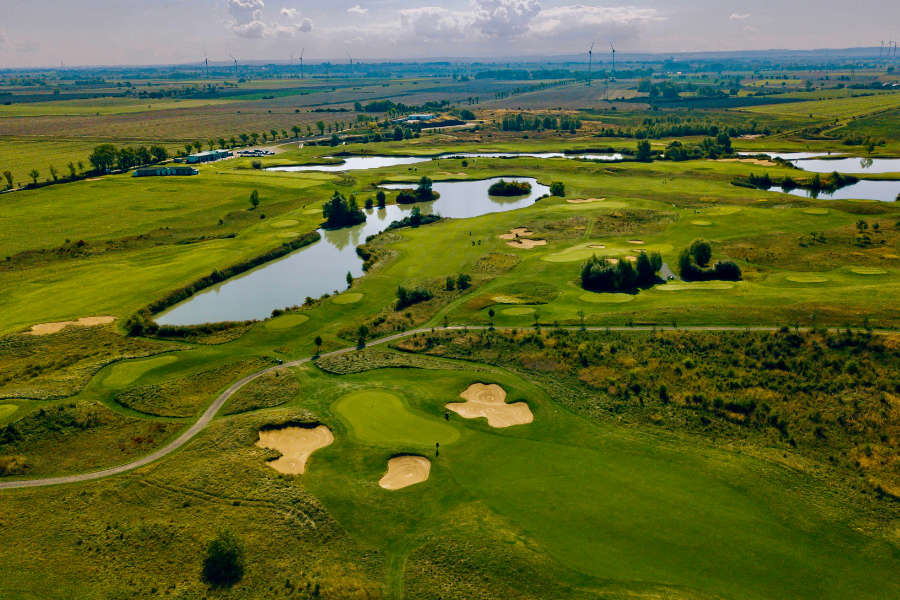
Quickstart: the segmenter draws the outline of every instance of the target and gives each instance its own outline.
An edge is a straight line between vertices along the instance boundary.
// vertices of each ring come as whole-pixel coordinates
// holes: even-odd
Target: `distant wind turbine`
[[[587,86],[590,87],[592,78],[592,51],[594,46],[596,42],[592,40],[592,43],[588,51],[589,64],[588,73],[588,77]]]
[[[302,80],[304,76],[303,69],[303,60],[305,49],[306,48],[302,48],[301,51],[299,58],[300,70],[300,77]]]
[[[610,45],[612,57],[612,66],[611,81],[615,81],[615,58],[616,50],[612,42],[610,42]]]
[[[234,65],[234,70],[235,78],[239,77],[238,76],[238,59],[232,55],[229,56],[233,59]]]

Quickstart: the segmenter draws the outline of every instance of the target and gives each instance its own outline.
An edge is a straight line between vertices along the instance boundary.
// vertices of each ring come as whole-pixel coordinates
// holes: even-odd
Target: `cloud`
[[[227,9],[232,19],[231,28],[234,33],[241,37],[256,39],[261,38],[265,35],[267,27],[262,21],[262,10],[265,6],[263,0],[227,0]]]
[[[485,36],[503,38],[517,36],[527,31],[532,21],[541,11],[541,7],[537,0],[476,0],[473,2],[474,26]]]
[[[578,5],[568,5],[542,10],[529,29],[530,34],[542,37],[551,37],[565,35],[570,38],[589,34],[590,39],[613,36],[620,39],[632,35],[638,26],[663,19],[655,9],[632,7],[605,7]]]
[[[299,32],[310,32],[313,26],[311,19],[302,17],[296,8],[282,8],[279,13],[281,22],[267,23],[263,21],[264,0],[227,0],[227,8],[232,20],[230,24],[232,30],[237,36],[253,39],[259,39],[267,37],[291,38]]]
[[[745,13],[732,13],[729,17],[730,20],[736,21],[740,21],[748,19],[752,15]]]
[[[467,28],[472,20],[462,13],[435,6],[426,6],[424,7],[400,10],[400,16],[401,28],[404,33],[410,34],[417,38],[429,41],[448,39],[457,39],[466,35]]]
[[[348,9],[347,8],[347,13],[354,14],[362,16],[368,14],[368,8],[363,8],[358,4]]]

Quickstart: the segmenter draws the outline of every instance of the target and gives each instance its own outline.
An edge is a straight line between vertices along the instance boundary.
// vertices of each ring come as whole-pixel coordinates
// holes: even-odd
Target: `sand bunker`
[[[27,333],[31,335],[44,335],[56,333],[68,326],[78,326],[87,327],[101,325],[111,323],[116,319],[112,316],[96,316],[92,317],[85,317],[81,318],[76,321],[66,321],[38,324],[31,327]]]
[[[631,244],[639,245],[643,245],[645,242],[641,240],[628,240],[628,243]]]
[[[535,247],[547,245],[547,241],[542,239],[518,239],[520,240],[510,241],[506,244],[514,248],[523,249],[531,249]]]
[[[529,237],[534,234],[528,228],[524,227],[519,227],[517,228],[513,228],[507,233],[499,235],[499,239],[510,240],[515,240],[521,237]]]
[[[761,166],[777,166],[777,163],[769,160],[752,158],[732,158],[728,159],[719,159],[720,162],[737,162],[756,165]]]
[[[709,221],[705,220],[694,220],[690,222],[696,226],[700,226],[707,227],[705,226],[710,226],[713,224]]]
[[[533,415],[526,402],[506,403],[506,392],[502,387],[496,384],[488,384],[476,383],[469,386],[460,396],[468,402],[462,403],[446,403],[446,408],[455,412],[464,418],[470,419],[484,417],[491,427],[499,428],[531,423],[533,419]]]
[[[279,451],[282,456],[267,463],[272,468],[282,473],[291,474],[301,474],[305,472],[306,463],[311,454],[317,450],[333,443],[334,439],[331,430],[322,424],[314,428],[292,426],[276,429],[263,430],[259,432],[259,439],[255,445],[259,447]]]
[[[588,198],[586,199],[568,199],[567,202],[571,204],[579,204],[596,202],[600,202],[606,199],[604,198]]]
[[[431,464],[429,460],[421,456],[406,455],[391,458],[388,462],[387,472],[379,481],[379,487],[390,490],[397,490],[426,481],[429,477]]]
[[[589,243],[588,248],[597,249],[605,249],[606,247],[605,245],[601,244],[590,244]]]

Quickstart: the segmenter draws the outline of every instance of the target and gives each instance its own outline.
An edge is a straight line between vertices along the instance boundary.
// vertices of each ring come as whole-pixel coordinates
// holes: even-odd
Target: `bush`
[[[401,286],[397,290],[397,301],[395,310],[401,310],[411,305],[427,301],[433,298],[433,294],[428,290],[423,288],[407,289]]]
[[[550,187],[550,195],[558,197],[565,197],[565,188],[564,183],[560,182],[553,182]]]
[[[258,170],[262,169],[262,162],[258,160],[253,160],[251,163],[252,168]]]
[[[707,266],[711,257],[711,248],[708,242],[698,239],[693,242],[689,248],[683,250],[679,258],[679,268],[681,276],[685,281],[703,281],[714,280],[737,281],[742,280],[742,273],[740,267],[732,261],[719,261],[712,267]]]
[[[202,577],[205,582],[217,587],[230,587],[242,579],[244,572],[244,559],[243,548],[237,537],[226,530],[219,533],[217,537],[209,543],[204,561]]]
[[[489,186],[488,195],[499,196],[518,196],[530,194],[532,188],[529,182],[518,182],[512,181],[508,182],[502,179]]]
[[[657,274],[662,265],[661,256],[657,253],[650,254],[641,253],[635,266],[624,258],[615,263],[605,258],[592,257],[582,266],[581,279],[583,289],[598,292],[632,292],[639,288],[646,288],[651,287],[659,281]]]

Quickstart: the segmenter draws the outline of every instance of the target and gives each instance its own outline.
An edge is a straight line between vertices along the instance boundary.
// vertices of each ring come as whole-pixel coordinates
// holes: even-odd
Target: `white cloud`
[[[751,15],[746,13],[732,13],[729,18],[730,20],[739,21],[745,20],[749,18],[750,18]]]
[[[472,5],[474,14],[474,25],[485,36],[502,38],[517,36],[527,31],[532,21],[541,11],[541,7],[537,0],[474,0]]]
[[[358,4],[348,9],[347,8],[347,13],[354,14],[362,16],[368,14],[368,8],[363,8]]]
[[[308,32],[312,30],[312,21],[308,18],[302,18],[297,8],[282,8],[279,13],[282,22],[267,23],[263,21],[264,0],[227,0],[227,7],[232,20],[230,24],[233,32],[239,36],[252,39],[260,39],[266,37],[274,37],[289,38],[294,36],[299,32]]]
[[[655,9],[631,7],[605,7],[578,5],[569,5],[542,10],[537,18],[533,21],[529,31],[533,35],[550,37],[564,35],[571,37],[586,35],[591,39],[613,36],[620,39],[632,35],[637,26],[663,19]]]
[[[456,12],[435,6],[427,6],[411,9],[404,9],[400,11],[401,28],[403,32],[427,41],[443,40],[448,38],[455,39],[463,37],[471,21],[464,13]]]

